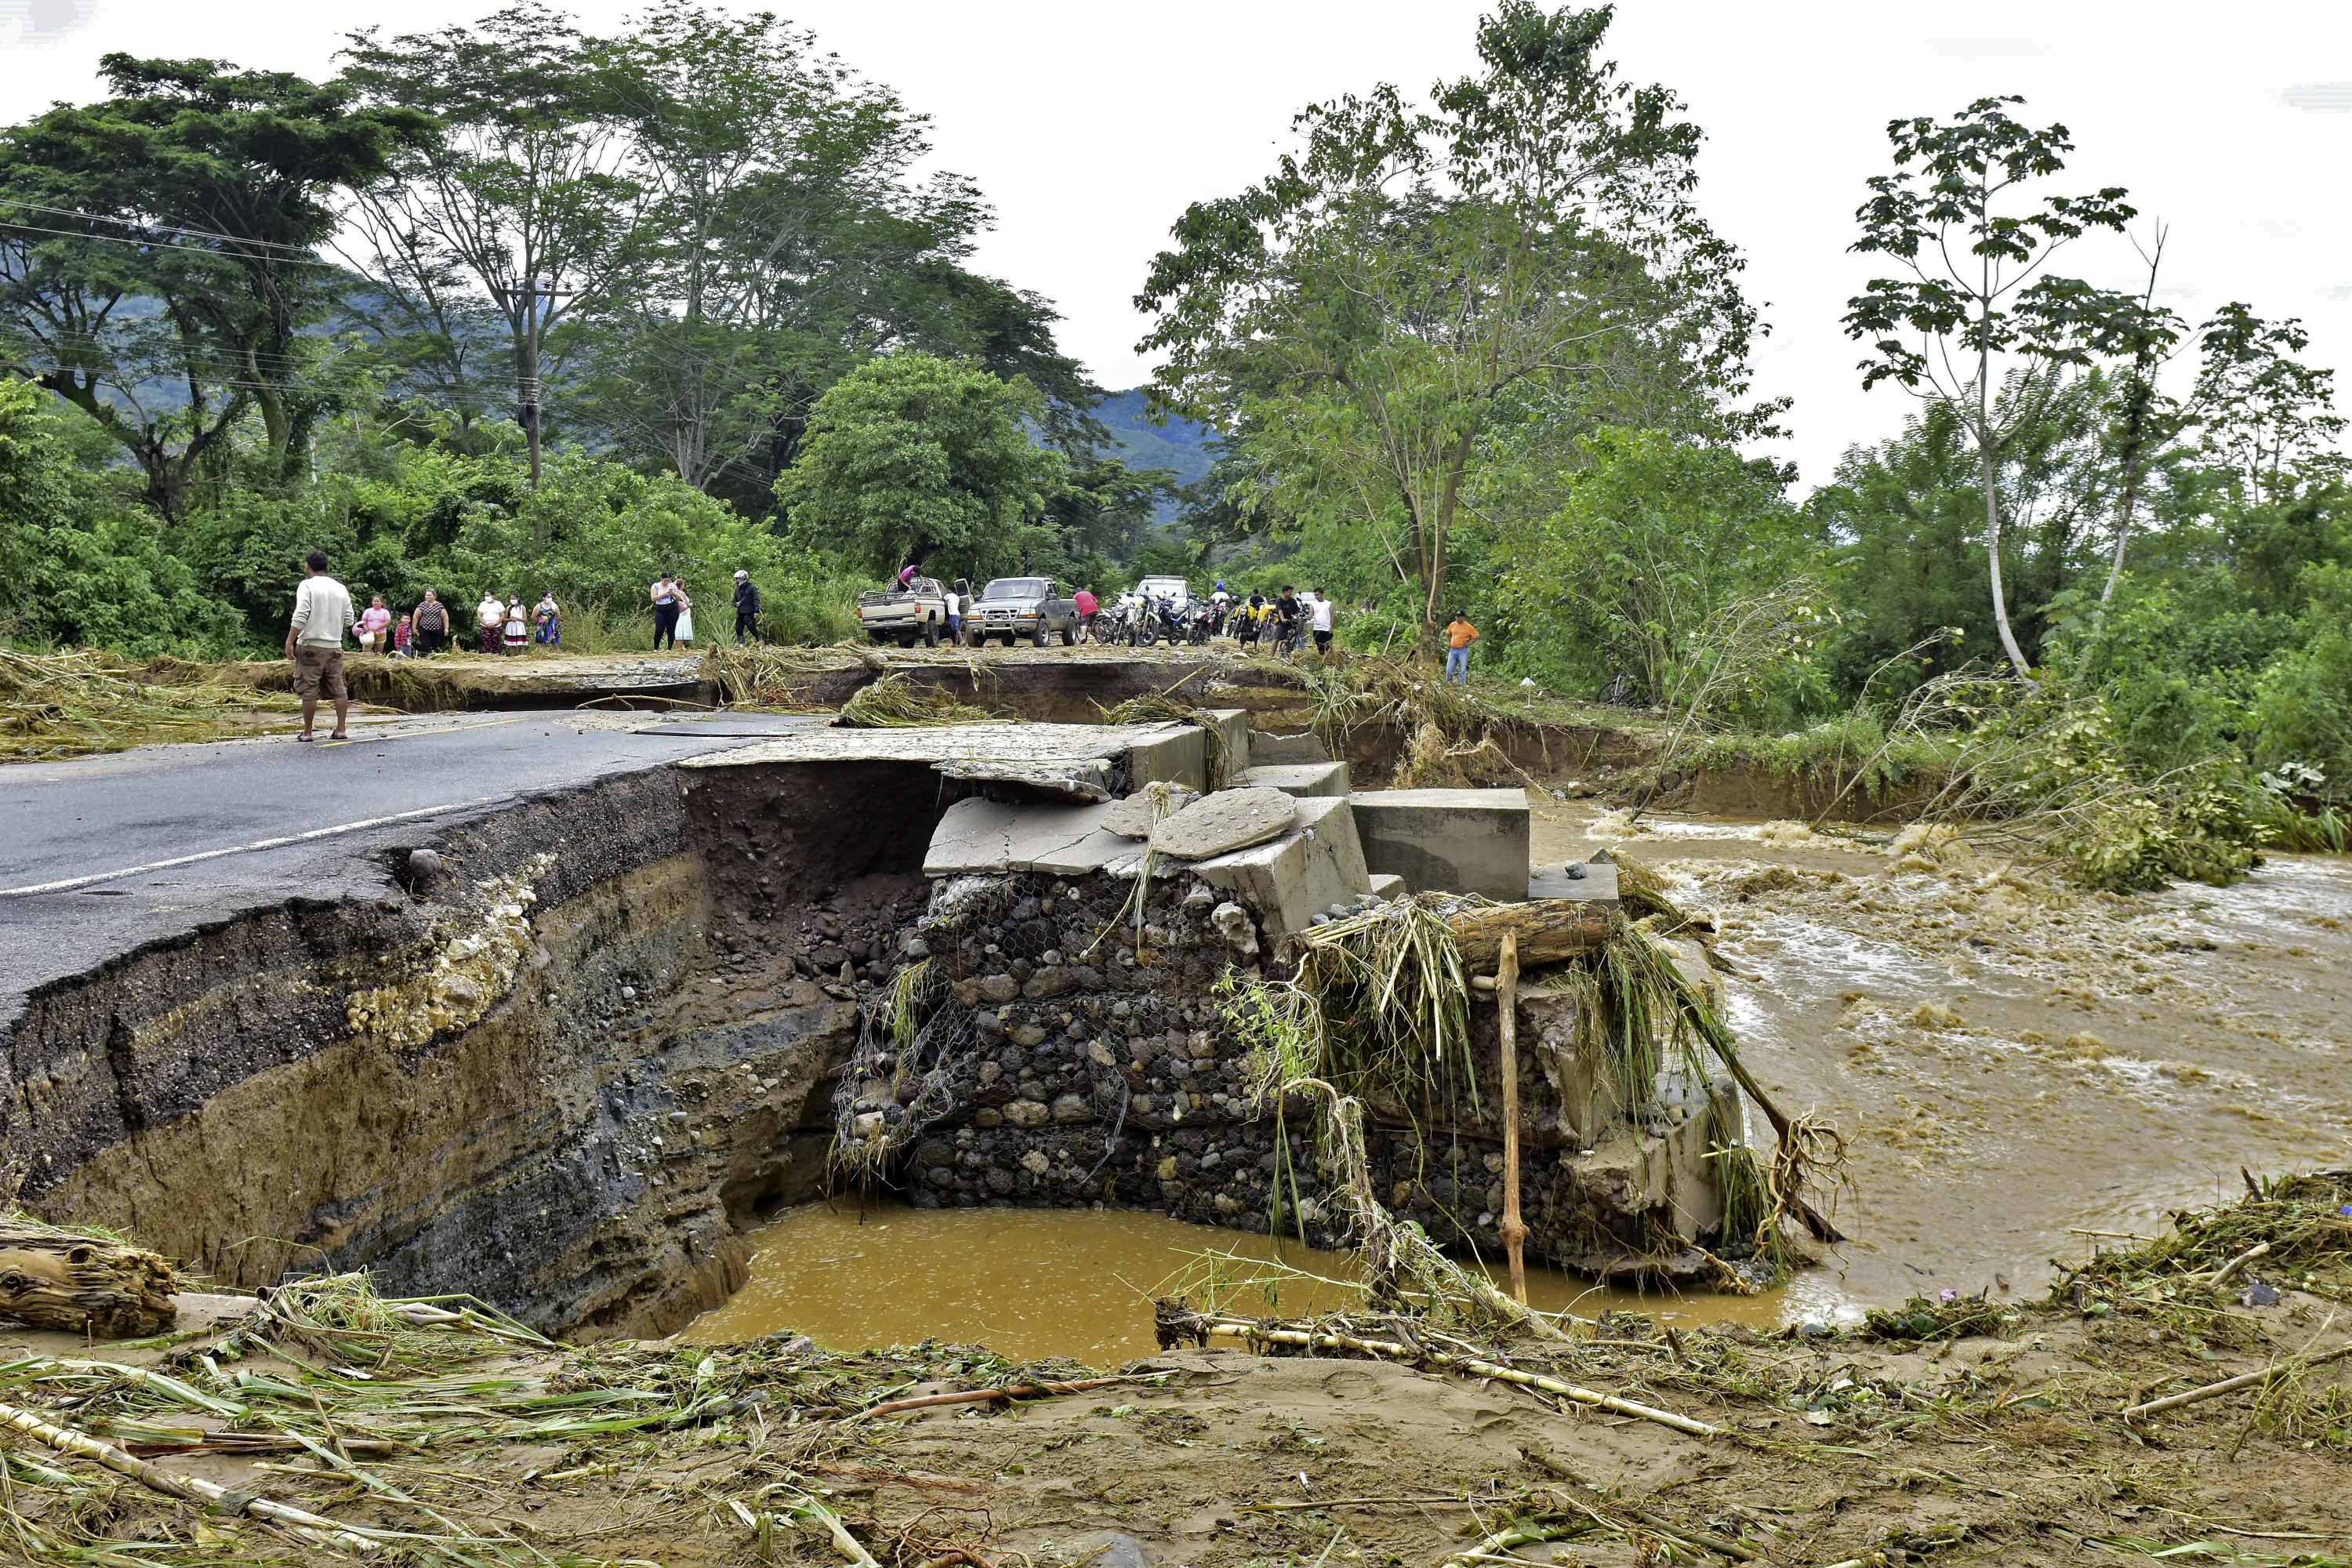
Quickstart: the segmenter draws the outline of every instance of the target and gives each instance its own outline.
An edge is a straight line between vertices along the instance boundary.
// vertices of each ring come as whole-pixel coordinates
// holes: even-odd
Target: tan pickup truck
[[[895,641],[902,647],[912,647],[919,639],[928,646],[936,647],[947,630],[946,590],[937,580],[918,576],[904,589],[895,586],[861,595],[857,605],[858,620],[871,642],[877,644]]]

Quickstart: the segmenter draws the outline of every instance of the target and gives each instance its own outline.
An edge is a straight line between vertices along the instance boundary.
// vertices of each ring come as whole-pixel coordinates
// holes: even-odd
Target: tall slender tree
[[[462,378],[468,353],[457,333],[456,291],[463,280],[486,295],[508,339],[519,421],[530,437],[535,474],[551,337],[565,318],[604,298],[622,278],[627,237],[645,194],[626,167],[625,142],[600,91],[603,49],[560,16],[519,3],[470,26],[382,39],[374,29],[351,35],[343,81],[375,105],[408,105],[436,116],[444,134],[412,150],[391,176],[361,191],[350,215],[362,242],[356,263],[385,300],[387,331],[429,323],[439,329],[441,372]]]
[[[2056,252],[2095,228],[2120,230],[2135,214],[2120,186],[2082,195],[2027,196],[2024,188],[2062,173],[2074,142],[2063,125],[2028,128],[2008,111],[2020,97],[1979,99],[1946,122],[1924,117],[1889,124],[1895,172],[1870,179],[1871,198],[1856,212],[1863,234],[1851,248],[1901,262],[1906,277],[1875,279],[1848,306],[1845,331],[1872,350],[1861,366],[1865,388],[1890,380],[1952,411],[1977,448],[1994,623],[2004,652],[2018,670],[2032,667],[2012,629],[2003,580],[2002,515],[1999,481],[2003,446],[2012,429],[1995,416],[2004,374],[2014,371],[2021,386],[2055,386],[2052,371],[2125,349],[2144,323],[2135,298],[2049,271]],[[2032,399],[2024,399],[2019,416],[2032,419]]]

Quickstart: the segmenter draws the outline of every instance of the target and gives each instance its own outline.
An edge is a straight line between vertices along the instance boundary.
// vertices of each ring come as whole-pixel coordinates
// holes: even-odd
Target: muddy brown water
[[[1152,1298],[1213,1252],[1245,1260],[1220,1267],[1234,1278],[1253,1259],[1337,1281],[1349,1277],[1349,1258],[1250,1234],[1199,1226],[1146,1212],[1068,1209],[928,1209],[844,1200],[788,1209],[757,1236],[747,1286],[683,1331],[690,1342],[724,1343],[788,1330],[835,1349],[874,1348],[935,1339],[982,1343],[1010,1358],[1065,1356],[1100,1365],[1153,1353]],[[1602,1288],[1556,1269],[1531,1268],[1529,1303],[1547,1311],[1635,1309],[1681,1325],[1726,1321],[1769,1323],[1808,1307],[1804,1286],[1757,1297],[1646,1295]],[[1232,1301],[1237,1311],[1312,1312],[1342,1304],[1344,1289],[1293,1280],[1272,1300],[1254,1291]]]
[[[2127,898],[2074,893],[1988,850],[1905,861],[1888,854],[1891,834],[1665,816],[1629,827],[1622,814],[1538,797],[1534,852],[1539,865],[1615,847],[1662,872],[1685,905],[1714,915],[1731,1018],[1754,1068],[1788,1110],[1822,1117],[1847,1138],[1849,1157],[1835,1214],[1851,1240],[1780,1290],[1758,1298],[1635,1296],[1546,1269],[1530,1276],[1535,1304],[1587,1314],[1623,1307],[1685,1322],[1854,1319],[1867,1307],[1947,1289],[2033,1296],[2047,1288],[2051,1263],[2162,1229],[2169,1211],[2242,1191],[2242,1175],[2341,1164],[2352,1152],[2352,859],[2277,855],[2239,886]],[[936,1338],[982,1342],[1010,1356],[1064,1355],[1099,1363],[1151,1352],[1150,1295],[1202,1252],[1219,1249],[1343,1277],[1346,1260],[1148,1214],[1083,1211],[943,1210],[815,1205],[787,1212],[757,1237],[749,1286],[688,1331],[709,1342],[789,1329],[844,1349]],[[1280,1308],[1311,1311],[1327,1299],[1293,1289]]]
[[[1801,826],[1661,816],[1628,832],[1622,816],[1548,799],[1538,803],[1535,853],[1539,864],[1612,846],[1663,872],[1680,900],[1716,915],[1731,1019],[1752,1067],[1789,1110],[1821,1115],[1849,1139],[1850,1158],[1836,1218],[1853,1239],[1806,1278],[1811,1289],[1842,1296],[1843,1313],[1943,1289],[2041,1294],[2054,1261],[2079,1262],[2091,1247],[2161,1231],[2171,1210],[2242,1193],[2242,1176],[2342,1164],[2351,1152],[2352,859],[2277,855],[2234,888],[2193,885],[2134,898],[2079,894],[1988,850],[1933,865],[1890,856],[1889,833],[1813,834]]]

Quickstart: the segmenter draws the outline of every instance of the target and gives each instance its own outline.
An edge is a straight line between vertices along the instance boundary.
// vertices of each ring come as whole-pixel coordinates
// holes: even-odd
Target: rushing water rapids
[[[2352,1143],[2352,1069],[2345,1045],[2352,1001],[2352,864],[2336,858],[2276,856],[2235,888],[2189,885],[2135,898],[2077,894],[1988,855],[1891,856],[1888,834],[1816,835],[1797,827],[1660,817],[1628,832],[1621,816],[1553,804],[1538,819],[1538,862],[1615,845],[1665,874],[1678,898],[1716,916],[1733,1023],[1753,1066],[1790,1109],[1822,1115],[1848,1135],[1851,1158],[1838,1218],[1853,1239],[1816,1273],[1856,1306],[1949,1289],[2038,1291],[2050,1259],[2076,1260],[2110,1233],[2152,1235],[2171,1209],[2242,1191],[2241,1175],[2341,1163]]]

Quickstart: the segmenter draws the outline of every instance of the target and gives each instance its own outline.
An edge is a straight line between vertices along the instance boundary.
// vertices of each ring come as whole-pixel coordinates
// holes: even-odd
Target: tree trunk
[[[0,1221],[0,1317],[16,1320],[41,1329],[107,1338],[134,1338],[156,1333],[174,1321],[177,1279],[171,1265],[155,1254],[95,1237],[59,1233],[44,1227]]]
[[[1997,485],[1997,456],[1990,416],[1990,350],[1980,350],[1979,373],[1977,383],[1978,408],[1975,434],[1979,451],[1981,484],[1984,497],[1990,596],[1999,637],[2013,667],[2021,673],[2030,673],[2030,666],[2015,638],[2007,610],[2001,556],[2001,537]]]
[[[1506,937],[1515,937],[1517,964],[1531,967],[1593,952],[1607,940],[1618,919],[1614,908],[1581,900],[1542,900],[1473,910],[1452,918],[1448,923],[1466,966],[1484,972],[1497,963]]]

